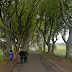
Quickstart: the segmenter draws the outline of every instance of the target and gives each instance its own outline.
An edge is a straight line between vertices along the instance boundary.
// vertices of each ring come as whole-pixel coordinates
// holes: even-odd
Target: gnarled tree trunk
[[[10,27],[10,23],[8,19],[6,19],[5,22],[7,26],[6,29],[6,48],[5,52],[4,52],[6,56],[8,56],[10,51],[11,49],[12,51],[12,49],[11,36]]]
[[[50,52],[51,48],[50,39],[51,37],[49,35],[48,40],[48,52]]]
[[[64,7],[63,0],[60,0],[60,2],[61,10],[64,21],[69,28],[69,37],[66,44],[66,57],[70,59],[72,59],[72,21],[69,16],[69,13],[67,13],[67,16],[64,11]],[[68,10],[67,10],[68,12],[70,11]],[[68,19],[68,20],[67,21],[67,19]]]
[[[54,34],[52,37],[52,51],[50,51],[54,54],[55,43],[54,40]]]
[[[69,35],[69,37],[66,44],[66,54],[67,58],[68,58],[72,59],[72,28],[70,28]]]
[[[45,52],[45,44],[46,46],[45,40],[45,36],[44,39],[44,45],[43,46]]]

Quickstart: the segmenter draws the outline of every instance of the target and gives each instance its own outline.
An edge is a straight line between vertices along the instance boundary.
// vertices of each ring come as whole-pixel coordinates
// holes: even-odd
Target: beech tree
[[[4,26],[3,27],[1,26],[0,28],[5,29],[6,37],[6,48],[4,52],[6,56],[7,55],[8,55],[10,51],[12,48],[12,44],[14,44],[16,48],[17,45],[19,49],[20,45],[24,46],[28,43],[28,39],[30,34],[35,28],[33,28],[37,26],[37,25],[36,21],[32,22],[34,18],[35,20],[36,16],[36,12],[37,14],[36,9],[36,8],[40,1],[41,0],[30,0],[32,1],[27,0],[25,1],[21,0],[17,0],[13,1],[15,0],[12,0],[8,1],[10,0],[4,1],[6,0],[1,0],[0,3],[0,16],[2,23],[3,21]],[[27,43],[25,43],[26,41],[27,39]],[[29,1],[29,5],[28,3]],[[33,25],[34,23],[34,27]]]
[[[71,21],[72,17],[71,19],[72,14],[72,10],[71,5],[72,7],[71,0],[67,1],[60,0],[60,4],[61,8],[62,16],[66,25],[68,26],[69,30],[69,35],[68,39],[66,43],[66,57],[72,59],[72,19]]]

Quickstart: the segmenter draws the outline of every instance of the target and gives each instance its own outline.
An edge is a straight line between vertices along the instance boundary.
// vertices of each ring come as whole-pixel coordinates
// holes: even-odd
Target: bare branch
[[[5,29],[4,28],[0,26],[1,29],[5,31]]]
[[[9,28],[5,23],[1,15],[1,19],[4,25],[8,28]]]
[[[16,16],[19,18],[17,11],[17,0],[15,0],[15,6],[16,12]]]
[[[67,42],[65,38],[66,32],[66,28],[64,28],[64,35],[63,33],[62,37],[63,40],[66,44]]]
[[[17,10],[22,4],[23,4],[24,0],[13,12],[10,17],[11,19],[13,15]]]
[[[67,18],[64,12],[64,7],[63,0],[60,0],[60,3],[62,15],[65,22],[68,27],[72,27],[72,26],[69,22],[68,20],[67,22]]]
[[[55,44],[58,39],[56,34],[56,40],[54,42]]]
[[[67,43],[67,42],[64,37],[63,35],[62,38],[65,43]]]
[[[37,26],[39,22],[39,20],[38,20],[35,26],[31,32],[30,33],[33,31],[34,31],[34,30]]]

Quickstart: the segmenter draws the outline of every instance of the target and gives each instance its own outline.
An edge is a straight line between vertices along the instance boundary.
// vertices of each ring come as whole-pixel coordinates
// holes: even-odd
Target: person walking
[[[12,62],[13,56],[13,54],[12,49],[9,54],[10,58],[11,63]]]
[[[25,51],[24,61],[26,64],[27,61],[28,51]]]
[[[17,61],[17,53],[15,51],[14,56],[14,63],[18,62]]]
[[[25,52],[24,53],[23,49],[21,49],[20,54],[19,52],[21,64],[23,64],[24,60]]]

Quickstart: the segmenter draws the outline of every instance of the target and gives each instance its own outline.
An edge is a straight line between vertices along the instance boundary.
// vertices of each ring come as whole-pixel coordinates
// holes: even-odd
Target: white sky
[[[62,38],[60,33],[58,36],[58,39],[56,43],[64,43],[63,39]],[[66,39],[67,41],[69,34],[69,32],[67,32]]]

